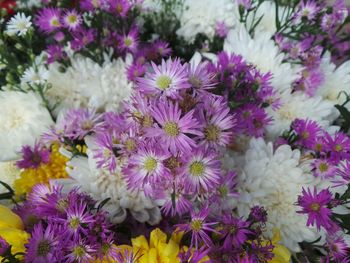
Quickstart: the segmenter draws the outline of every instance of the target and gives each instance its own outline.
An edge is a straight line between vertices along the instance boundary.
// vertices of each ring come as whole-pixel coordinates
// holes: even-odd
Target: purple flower
[[[171,54],[172,50],[168,43],[164,41],[160,40],[157,40],[152,44],[152,48],[151,49],[155,51],[159,56],[164,58],[169,56]]]
[[[133,27],[127,34],[121,35],[117,37],[118,41],[118,46],[120,50],[124,52],[128,52],[135,53],[138,47],[138,29],[135,27]]]
[[[59,245],[59,240],[62,234],[57,225],[53,225],[49,224],[45,229],[41,223],[40,223],[35,226],[33,232],[31,233],[31,237],[29,241],[26,246],[27,249],[25,257],[25,262],[34,262],[38,263],[53,262],[58,262],[62,260],[62,249]]]
[[[297,204],[302,207],[302,210],[297,212],[299,213],[308,215],[307,226],[314,225],[316,224],[318,231],[320,230],[321,226],[328,230],[332,229],[334,227],[334,223],[332,222],[330,217],[333,212],[328,208],[328,204],[333,200],[332,193],[327,189],[322,190],[318,193],[315,187],[312,193],[309,187],[306,191],[303,187],[302,194],[303,195],[299,195]]]
[[[78,51],[82,49],[92,42],[94,41],[96,33],[95,29],[88,29],[80,28],[80,29],[73,32],[72,33],[73,40],[71,42],[71,46],[73,50]]]
[[[36,17],[35,21],[34,21],[41,31],[47,33],[47,34],[52,32],[58,29],[62,26],[60,22],[61,14],[61,10],[57,8],[48,7],[50,8],[45,8],[41,9]]]
[[[222,38],[225,38],[227,35],[229,30],[226,24],[224,23],[226,22],[220,21],[219,23],[219,20],[216,24],[215,30],[217,35]]]
[[[80,14],[75,10],[74,9],[70,9],[70,10],[65,11],[63,15],[62,16],[62,22],[63,26],[67,28],[71,31],[75,31],[76,30],[81,26],[82,22],[82,18]]]
[[[152,62],[151,63],[153,69],[153,73],[146,73],[146,76],[142,78],[138,78],[138,89],[145,94],[165,96],[166,97],[175,98],[180,97],[178,93],[180,90],[190,88],[191,85],[188,83],[188,79],[186,70],[188,65],[181,65],[180,59],[173,60],[169,59],[166,61],[162,60],[162,65],[158,66]]]
[[[210,211],[208,207],[204,207],[198,212],[192,211],[191,214],[191,219],[188,223],[176,225],[177,228],[178,226],[178,231],[191,232],[192,236],[191,241],[191,248],[193,247],[197,249],[199,248],[199,246],[200,242],[204,242],[204,244],[208,247],[212,247],[213,243],[207,232],[216,232],[212,227],[212,226],[217,224],[217,222],[213,222],[207,223],[206,220],[208,216]]]
[[[295,13],[294,20],[295,23],[300,23],[302,18],[305,18],[310,21],[314,20],[320,9],[315,1],[309,0],[304,0],[300,2],[297,12]]]
[[[341,159],[350,157],[349,153],[350,149],[350,139],[348,136],[341,132],[336,132],[333,137],[329,133],[325,133],[324,140],[324,150],[330,152],[331,158],[332,160],[336,162],[340,160]]]
[[[130,2],[127,0],[109,0],[109,7],[108,11],[112,13],[117,13],[119,16],[124,17],[125,17],[132,6]]]
[[[214,82],[215,76],[215,74],[209,70],[207,64],[205,63],[197,63],[193,62],[195,63],[190,63],[188,66],[188,81],[191,85],[195,92],[202,93],[207,91],[207,90],[215,88],[216,83]]]
[[[67,209],[67,218],[59,221],[64,222],[68,231],[68,234],[72,235],[76,238],[80,233],[84,233],[86,236],[87,230],[87,225],[93,222],[93,217],[89,213],[87,210],[86,204],[81,202],[80,203],[72,202],[71,206]],[[75,200],[73,201],[77,201],[79,200]]]
[[[117,166],[117,159],[114,153],[114,145],[112,135],[108,133],[100,133],[96,135],[95,140],[96,148],[92,149],[93,153],[93,157],[97,160],[97,167],[100,168],[106,168],[113,173],[115,170]]]
[[[326,242],[326,246],[328,249],[330,257],[337,262],[343,262],[342,260],[346,259],[347,256],[349,256],[349,248],[342,237],[340,236],[335,236],[328,236]],[[348,261],[343,261],[346,262]]]
[[[297,135],[298,135],[298,140],[297,138],[296,144],[303,146],[310,149],[313,148],[316,142],[316,138],[320,135],[322,131],[318,124],[314,121],[310,120],[305,120],[297,119],[292,123],[292,127]]]
[[[86,240],[80,238],[77,240],[71,241],[68,245],[68,253],[65,258],[64,262],[71,263],[79,263],[92,262],[95,258],[94,253],[95,255],[96,249],[92,246],[87,244]]]
[[[184,169],[183,174],[185,182],[186,188],[193,191],[197,193],[204,191],[204,193],[208,193],[212,190],[217,187],[220,181],[220,172],[221,174],[220,166],[220,162],[216,153],[210,152],[202,148],[197,148],[196,150],[189,152],[185,155],[183,159],[184,163]]]
[[[336,172],[337,172],[337,168],[330,162],[326,159],[316,159],[312,164],[313,169],[314,167],[313,174],[317,177],[321,177],[319,178],[325,179],[329,178],[334,177]]]
[[[10,246],[5,239],[3,239],[0,235],[0,257],[5,255],[9,249],[10,247]]]
[[[248,238],[248,235],[253,233],[249,228],[250,223],[241,219],[233,217],[232,214],[225,214],[222,219],[221,222],[223,224],[223,228],[220,232],[224,241],[223,247],[228,250],[233,248],[234,247],[238,247],[242,245]]]
[[[80,2],[80,6],[82,10],[87,11],[94,11],[96,9],[100,8],[102,6],[103,0],[81,0]]]
[[[165,178],[169,176],[169,171],[164,165],[163,161],[170,157],[170,154],[159,148],[154,145],[148,144],[138,150],[137,153],[131,156],[128,163],[128,167],[123,170],[123,172],[126,176],[126,178],[128,185],[131,189],[138,189],[148,183],[155,185],[159,182]]]
[[[128,67],[127,72],[128,80],[131,81],[135,81],[140,77],[141,77],[145,74],[146,70],[146,68],[144,64],[138,63],[134,63]]]
[[[36,142],[34,145],[34,148],[28,145],[22,147],[21,154],[22,152],[22,160],[17,161],[16,164],[19,168],[26,169],[31,168],[35,169],[39,167],[41,164],[45,164],[49,162],[50,160],[50,151],[42,146],[40,143]]]
[[[46,50],[48,57],[47,62],[50,64],[54,62],[64,58],[66,57],[66,53],[63,51],[63,47],[60,45],[49,45]]]
[[[198,125],[197,121],[193,117],[194,112],[193,110],[187,113],[181,117],[181,111],[177,104],[163,102],[159,102],[152,110],[152,115],[159,125],[151,128],[146,129],[146,136],[153,138],[158,138],[163,146],[167,149],[169,149],[171,153],[175,154],[179,151],[187,152],[197,145],[195,142],[189,135],[197,135],[199,136],[203,134],[197,129]]]
[[[257,206],[253,206],[251,209],[249,216],[249,220],[253,222],[254,223],[262,223],[264,224],[267,220],[267,212],[263,207]]]

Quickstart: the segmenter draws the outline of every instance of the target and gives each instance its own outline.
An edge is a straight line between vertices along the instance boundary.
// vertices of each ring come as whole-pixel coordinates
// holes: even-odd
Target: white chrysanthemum
[[[0,107],[1,111],[0,118],[0,161],[7,161],[16,159],[22,146],[27,144],[32,145],[53,123],[50,115],[47,109],[43,106],[42,101],[37,95],[31,92],[26,93],[11,91],[2,91],[0,94]]]
[[[321,64],[321,69],[324,75],[325,79],[324,83],[316,90],[316,94],[321,95],[324,99],[329,100],[334,104],[341,104],[345,102],[346,98],[345,94],[339,94],[343,91],[350,95],[350,61],[346,61],[337,68],[335,64],[331,62],[331,58],[329,53],[327,52],[322,59]]]
[[[43,66],[39,66],[36,68],[32,67],[28,68],[25,70],[21,79],[21,81],[23,84],[27,83],[31,85],[36,84],[43,84],[47,81],[49,77],[49,73],[47,69]]]
[[[85,57],[76,57],[71,60],[72,66],[67,69],[64,73],[60,71],[60,64],[54,63],[49,66],[49,72],[50,74],[48,82],[52,84],[52,88],[48,90],[47,95],[53,103],[61,101],[58,110],[64,108],[87,107],[91,107],[104,110],[120,110],[121,102],[129,98],[132,91],[132,83],[128,81],[126,73],[127,63],[120,58],[112,61],[106,60],[102,66]]]
[[[0,181],[1,181],[7,184],[11,187],[13,187],[13,184],[15,180],[19,178],[20,173],[20,169],[18,169],[14,161],[10,161],[6,162],[0,162]],[[7,192],[9,191],[2,185],[0,185],[0,194]]]
[[[128,210],[138,222],[146,222],[152,225],[159,223],[161,219],[161,213],[157,203],[145,196],[145,194],[141,191],[132,191],[128,190],[126,182],[122,178],[120,170],[113,174],[106,170],[97,168],[96,162],[94,158],[92,158],[92,154],[88,149],[87,153],[89,158],[83,157],[73,157],[67,164],[67,171],[71,179],[62,179],[58,181],[68,189],[79,187],[85,192],[91,195],[95,200],[100,201],[110,198],[109,202],[102,208],[109,212],[113,223],[122,223],[126,218]]]
[[[300,163],[300,151],[291,149],[288,145],[279,146],[274,152],[272,143],[267,143],[261,138],[251,140],[249,148],[240,162],[236,164],[238,175],[238,184],[237,188],[240,194],[237,202],[237,207],[239,216],[247,217],[252,207],[256,205],[262,206],[267,210],[268,216],[265,235],[271,238],[273,234],[273,228],[278,228],[281,232],[281,242],[291,250],[296,252],[300,250],[298,242],[305,241],[313,241],[318,237],[315,229],[306,226],[307,216],[296,213],[299,209],[295,204],[298,196],[301,192],[303,187],[313,186],[318,184],[318,180]]]
[[[18,13],[14,16],[13,16],[7,24],[7,26],[6,33],[10,35],[15,35],[22,36],[26,35],[26,34],[31,27],[32,23],[31,20],[31,16],[28,16],[28,17],[23,13]]]
[[[236,5],[230,0],[204,0],[200,1],[196,0],[184,0],[184,10],[179,18],[181,25],[177,32],[178,35],[184,37],[185,41],[193,42],[197,34],[201,33],[205,35],[210,39],[214,37],[216,24],[218,22],[224,22],[228,28],[232,28],[236,24],[238,24],[238,17],[239,17],[237,5]]]
[[[267,133],[268,137],[273,139],[281,135],[284,130],[289,130],[291,123],[297,118],[304,119],[308,119],[312,120],[317,121],[320,126],[327,129],[330,125],[338,116],[337,112],[332,103],[328,102],[330,101],[323,100],[321,96],[309,97],[303,93],[299,92],[291,94],[287,92],[282,94],[281,99],[282,106],[278,110],[267,109],[269,115],[273,118],[273,122],[267,126]]]
[[[19,8],[27,8],[40,7],[42,4],[42,0],[17,0],[16,2],[16,6]]]
[[[269,33],[257,33],[254,38],[251,37],[244,26],[240,26],[239,28],[229,31],[228,35],[224,43],[224,50],[230,53],[234,53],[240,55],[248,62],[253,64],[263,73],[271,72],[273,74],[271,82],[272,86],[277,90],[281,92],[288,90],[290,90],[293,82],[298,79],[298,73],[301,69],[300,66],[293,65],[289,63],[283,63],[284,55],[270,38],[271,37]]]

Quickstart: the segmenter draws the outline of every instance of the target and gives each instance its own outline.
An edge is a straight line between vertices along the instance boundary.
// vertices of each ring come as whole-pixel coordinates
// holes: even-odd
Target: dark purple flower
[[[5,255],[9,249],[10,247],[10,246],[5,239],[3,239],[0,235],[0,257]]]
[[[297,119],[292,123],[292,127],[297,135],[298,135],[298,138],[296,142],[297,145],[300,145],[305,147],[311,149],[313,148],[316,142],[317,137],[320,136],[322,131],[318,124],[314,121],[310,120],[305,120]]]
[[[22,160],[17,161],[16,164],[19,168],[26,169],[31,168],[35,169],[39,167],[41,164],[45,164],[49,162],[50,160],[50,151],[42,146],[40,143],[36,142],[34,145],[34,148],[28,145],[22,147]]]
[[[73,32],[72,33],[73,40],[71,42],[71,46],[73,50],[78,51],[82,49],[92,42],[94,41],[96,33],[95,29],[86,29],[82,28],[78,30]]]
[[[222,218],[221,222],[223,227],[224,228],[220,231],[224,242],[223,247],[228,250],[233,248],[234,247],[238,247],[242,245],[248,238],[248,235],[253,233],[249,228],[250,223],[241,219],[232,216],[232,214],[225,214]]]
[[[138,30],[136,27],[132,27],[128,33],[126,34],[121,35],[117,37],[119,50],[120,49],[123,52],[128,52],[135,53],[137,49],[138,45]]]

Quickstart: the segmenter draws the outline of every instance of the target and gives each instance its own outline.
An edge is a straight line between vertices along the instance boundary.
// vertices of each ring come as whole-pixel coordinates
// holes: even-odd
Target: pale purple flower
[[[41,9],[37,16],[36,15],[35,23],[39,28],[42,32],[49,33],[50,33],[60,28],[61,28],[62,25],[60,21],[61,17],[61,10],[57,8],[50,7]]]

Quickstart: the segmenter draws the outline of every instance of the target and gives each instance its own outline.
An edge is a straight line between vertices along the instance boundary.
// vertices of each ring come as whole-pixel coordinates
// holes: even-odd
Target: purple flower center
[[[39,242],[37,249],[37,255],[42,257],[46,257],[49,253],[51,249],[51,246],[49,241],[47,240],[43,240]]]

